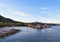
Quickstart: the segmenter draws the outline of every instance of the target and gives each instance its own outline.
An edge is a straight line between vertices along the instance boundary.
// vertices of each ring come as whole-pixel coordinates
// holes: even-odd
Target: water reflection
[[[19,32],[15,34],[4,38],[0,38],[0,42],[59,42],[60,40],[60,26],[55,26],[55,27],[43,29],[35,29],[28,27],[7,27],[8,28],[14,28],[22,30],[20,31],[22,32]],[[5,27],[5,28],[6,28],[6,27]]]

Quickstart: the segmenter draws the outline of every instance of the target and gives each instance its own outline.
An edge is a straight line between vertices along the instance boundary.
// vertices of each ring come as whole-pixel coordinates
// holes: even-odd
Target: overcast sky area
[[[60,0],[0,0],[0,15],[1,15],[7,18],[10,18],[16,21],[27,22],[35,22],[35,21],[47,23],[60,23]]]

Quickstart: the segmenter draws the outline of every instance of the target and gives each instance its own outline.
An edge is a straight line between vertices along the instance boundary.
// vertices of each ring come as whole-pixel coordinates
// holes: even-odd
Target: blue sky
[[[60,23],[60,0],[0,0],[0,15],[4,16],[5,17],[10,18],[17,21],[28,22],[35,22],[35,21],[49,23]]]

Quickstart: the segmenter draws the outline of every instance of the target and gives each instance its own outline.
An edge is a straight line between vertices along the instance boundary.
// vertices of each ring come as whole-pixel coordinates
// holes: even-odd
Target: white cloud
[[[46,7],[42,7],[41,9],[40,7],[40,14],[47,15],[49,15],[53,13],[49,10],[50,9]]]
[[[56,7],[43,7],[41,8],[40,9],[40,13],[43,17],[45,14],[45,17],[54,18],[60,18],[60,11],[59,13],[60,9],[60,8]]]
[[[48,10],[50,8],[44,7],[40,7],[40,10]]]
[[[29,15],[25,13],[20,11],[10,10],[12,9],[7,9],[7,12],[8,10],[11,14],[15,14],[20,16],[27,17]]]
[[[34,22],[34,20],[30,18],[21,18],[23,19],[19,19],[19,21],[26,22]]]
[[[23,22],[33,22],[33,21],[45,22],[45,23],[60,23],[60,19],[59,19],[60,17],[59,16],[60,15],[60,12],[59,12],[60,10],[59,11],[54,9],[54,10],[50,8],[47,7],[42,7],[40,8],[40,14],[42,14],[40,15],[41,16],[41,15],[46,15],[39,18],[37,19],[37,18],[32,17],[28,14],[24,12],[21,12],[21,11],[16,11],[11,9],[3,10],[3,12],[0,11],[2,15],[3,14],[3,15],[6,15],[6,17],[9,17],[10,16],[10,18],[14,19],[14,20],[23,21]],[[9,6],[10,7],[9,5],[3,4],[0,3],[0,7],[6,7]],[[23,18],[19,17],[19,18],[16,18],[14,17],[12,18],[12,14],[15,14],[13,16],[16,16],[16,15],[22,16]],[[45,17],[47,16],[48,18]],[[10,14],[9,16],[8,14]],[[53,19],[51,19],[52,17]],[[30,16],[30,19],[29,16]],[[6,12],[4,13],[4,12]],[[26,17],[24,18],[24,17]],[[44,17],[42,18],[42,17]],[[38,15],[38,14],[37,14]],[[35,15],[34,15],[35,16]],[[18,17],[18,16],[17,16]],[[32,18],[32,19],[31,18]],[[34,19],[33,18],[34,18]]]
[[[4,17],[12,19],[16,21],[27,22],[31,22],[33,20],[29,18],[30,15],[20,11],[17,11],[9,9],[0,9],[0,15],[4,16]]]
[[[60,9],[59,7],[59,9],[56,7],[44,7],[40,8],[40,14],[43,14],[41,15],[45,17],[39,19],[41,20],[38,21],[49,23],[60,23],[60,18],[59,20],[60,16],[60,11],[59,13]]]
[[[55,19],[43,18],[42,17],[37,19],[40,19],[38,20],[39,22],[50,23],[60,23],[60,20],[59,19]]]
[[[5,7],[3,8],[9,7],[11,6],[4,3],[0,3],[0,7]]]

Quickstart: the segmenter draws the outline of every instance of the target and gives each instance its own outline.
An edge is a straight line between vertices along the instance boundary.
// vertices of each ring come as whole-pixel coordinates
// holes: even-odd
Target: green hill
[[[0,15],[0,22],[16,22],[12,20],[4,17]]]
[[[24,24],[23,22],[14,21],[14,20],[7,18],[4,17],[0,15],[0,26],[20,26]]]
[[[6,18],[0,15],[0,27],[3,26],[25,26],[25,24],[34,24],[32,25],[41,24],[46,24],[55,26],[56,25],[60,25],[60,24],[48,23],[37,22],[25,23],[12,20],[13,19]]]

